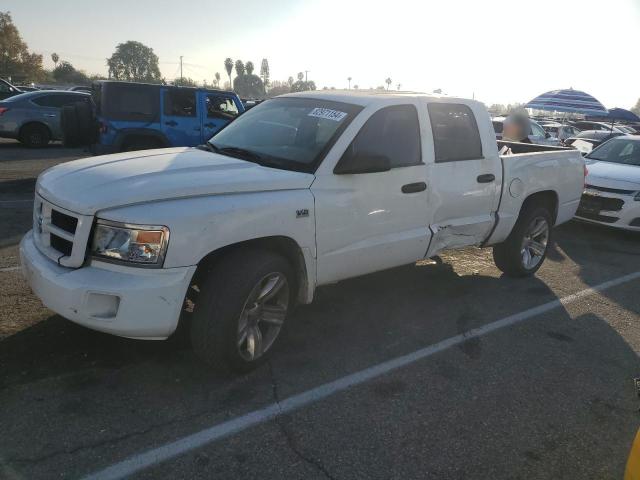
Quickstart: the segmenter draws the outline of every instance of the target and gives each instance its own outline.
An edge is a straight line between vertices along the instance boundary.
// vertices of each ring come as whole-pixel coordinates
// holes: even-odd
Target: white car
[[[472,100],[397,93],[350,92],[307,92],[279,97],[260,103],[215,135],[204,148],[175,148],[123,153],[63,163],[44,172],[37,181],[32,231],[23,238],[20,249],[25,275],[34,292],[50,309],[75,322],[103,332],[140,339],[165,339],[188,317],[194,350],[209,364],[243,370],[255,367],[270,353],[290,310],[297,303],[310,303],[318,286],[424,259],[445,249],[492,245],[496,265],[507,274],[517,276],[533,275],[544,262],[553,226],[570,220],[576,212],[584,186],[584,160],[578,151],[570,150],[499,156],[490,117],[482,103]]]
[[[562,143],[569,138],[574,137],[580,133],[579,129],[570,125],[567,125],[559,123],[546,123],[541,125],[544,130],[553,137],[558,138]]]
[[[640,136],[620,136],[607,141],[595,149],[585,157],[588,174],[586,180],[585,191],[576,215],[578,219],[590,222],[628,230],[640,231]]]

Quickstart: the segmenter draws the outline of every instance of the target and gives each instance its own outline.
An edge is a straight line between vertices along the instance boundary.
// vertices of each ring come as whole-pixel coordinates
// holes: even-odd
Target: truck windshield
[[[342,132],[362,108],[356,105],[308,98],[283,97],[266,101],[244,113],[208,141],[216,152],[242,158],[271,167],[306,172],[314,172],[326,153]]]
[[[640,166],[640,141],[632,139],[616,138],[608,141],[597,148],[586,157],[590,159],[609,162],[629,165]]]

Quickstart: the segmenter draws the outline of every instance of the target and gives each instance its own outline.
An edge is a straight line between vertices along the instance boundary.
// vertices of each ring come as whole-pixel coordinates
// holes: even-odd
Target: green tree
[[[191,78],[189,77],[182,77],[182,79],[180,78],[176,78],[172,84],[177,85],[189,87],[197,87],[197,82]]]
[[[236,72],[236,76],[241,76],[245,74],[245,68],[244,63],[240,60],[236,60],[235,65],[234,67]]]
[[[298,81],[302,81],[304,78],[304,74],[303,72],[299,72],[297,75],[297,77]]]
[[[220,83],[221,76],[219,72],[216,72],[215,75],[215,83],[216,87],[219,87],[219,83]]]
[[[387,85],[387,90],[388,90],[392,82],[392,80],[389,76],[385,81],[385,82]]]
[[[54,67],[58,67],[59,55],[55,52],[51,54],[51,58],[54,63]]]
[[[13,79],[28,82],[33,81],[37,81],[45,77],[45,73],[42,64],[43,56],[29,52],[27,44],[23,41],[17,28],[14,24],[11,16],[9,12],[0,12],[0,77],[12,77]]]
[[[57,83],[68,84],[81,84],[86,85],[90,83],[87,75],[83,72],[78,70],[70,63],[66,61],[62,61],[59,65],[55,67],[52,73],[54,78]]]
[[[640,115],[640,99],[638,99],[638,100],[635,105],[635,106],[631,108],[631,111],[638,115]]]
[[[290,88],[291,88],[294,82],[294,78],[291,76],[289,76],[287,82],[287,83],[289,87]]]
[[[235,85],[233,89],[240,97],[247,98],[262,98],[264,94],[264,86],[262,80],[256,75],[243,74],[235,77],[233,85]]]
[[[137,41],[128,41],[124,43],[118,44],[114,53],[107,61],[109,72],[109,77],[118,80],[123,80],[139,82],[149,82],[156,83],[161,81],[161,76],[158,63],[158,56],[154,53],[153,49]]]
[[[233,60],[229,57],[225,59],[224,63],[225,69],[228,75],[229,79],[229,86],[231,86],[231,75],[233,68]]]
[[[245,68],[247,75],[253,75],[254,68],[254,64],[250,61],[249,61],[245,64]]]

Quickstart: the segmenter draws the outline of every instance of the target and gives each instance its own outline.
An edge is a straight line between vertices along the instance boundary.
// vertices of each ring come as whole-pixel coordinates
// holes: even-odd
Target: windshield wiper
[[[262,156],[256,153],[249,150],[238,147],[227,147],[219,148],[212,145],[216,150],[217,153],[226,154],[238,158],[256,163],[260,163],[264,160]]]

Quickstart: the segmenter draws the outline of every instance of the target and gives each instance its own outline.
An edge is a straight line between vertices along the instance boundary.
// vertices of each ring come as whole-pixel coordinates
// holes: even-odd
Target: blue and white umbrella
[[[555,90],[547,92],[535,98],[523,106],[526,108],[583,114],[588,115],[608,115],[607,109],[596,99],[592,96],[584,92],[571,89],[565,89],[561,90]]]

